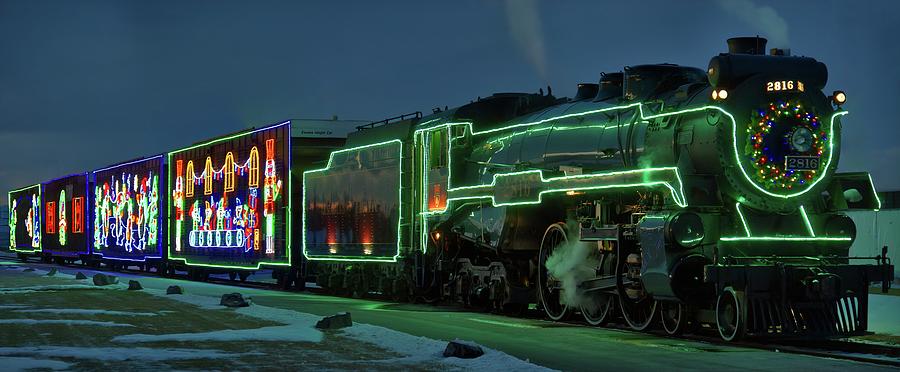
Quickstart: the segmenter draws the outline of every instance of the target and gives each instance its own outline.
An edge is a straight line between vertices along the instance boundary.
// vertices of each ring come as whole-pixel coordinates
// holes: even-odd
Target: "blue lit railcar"
[[[164,154],[152,157],[139,159],[109,166],[92,172],[93,183],[91,208],[92,238],[92,253],[109,265],[129,266],[135,265],[145,268],[155,266],[158,271],[162,271],[166,248],[166,179]]]
[[[42,188],[43,201],[42,210],[43,219],[41,229],[41,247],[45,259],[55,258],[58,262],[75,260],[85,258],[91,254],[89,194],[88,189],[90,184],[87,172],[62,177],[43,183]]]
[[[8,192],[9,214],[8,220],[9,228],[9,248],[21,257],[33,254],[40,254],[42,248],[41,227],[43,218],[42,213],[42,189],[40,183],[13,190]]]

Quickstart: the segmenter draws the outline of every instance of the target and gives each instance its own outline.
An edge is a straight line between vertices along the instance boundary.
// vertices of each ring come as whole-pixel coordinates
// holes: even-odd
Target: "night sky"
[[[557,96],[572,96],[578,82],[596,82],[601,71],[619,71],[623,65],[668,62],[705,68],[711,56],[726,50],[726,37],[760,35],[770,38],[770,47],[790,47],[794,55],[812,56],[829,65],[828,92],[840,88],[848,93],[841,171],[870,170],[880,191],[900,190],[900,50],[900,1],[862,2],[834,1],[798,2],[728,1],[722,2],[626,1],[608,2],[462,1],[444,2],[308,1],[0,1],[0,149],[0,191],[142,156],[153,155],[211,137],[288,118],[380,119],[414,111],[430,112],[432,107],[457,106],[494,92],[533,91],[550,84]]]

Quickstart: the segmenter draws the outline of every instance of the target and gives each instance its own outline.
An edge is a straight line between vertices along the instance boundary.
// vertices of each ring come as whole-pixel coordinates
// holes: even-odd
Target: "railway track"
[[[894,367],[900,367],[900,346],[862,342],[850,339],[816,340],[796,339],[760,338],[735,342],[724,342],[714,334],[715,330],[702,328],[699,332],[675,337],[658,330],[643,331],[657,337],[693,341],[722,346],[751,348],[764,350],[854,361]],[[114,273],[124,273],[136,276],[157,276],[155,272],[131,269],[111,270],[75,264],[60,265],[55,263],[49,263],[28,261],[21,264],[32,267],[45,268],[61,266],[70,269]],[[248,280],[244,281],[221,278],[211,276],[206,282],[244,288],[288,292],[292,291],[279,288],[275,283]],[[528,319],[550,321],[544,319],[542,312],[535,310],[527,310],[520,316]],[[598,327],[630,332],[635,332],[626,326],[617,323]],[[337,296],[317,288],[306,288],[307,292],[325,296]],[[595,327],[576,320],[564,321],[568,325],[591,328]],[[18,260],[16,256],[5,253],[1,253],[0,258],[12,261]],[[177,274],[166,278],[189,280],[187,274]],[[385,299],[376,296],[364,298],[367,300],[389,302]]]

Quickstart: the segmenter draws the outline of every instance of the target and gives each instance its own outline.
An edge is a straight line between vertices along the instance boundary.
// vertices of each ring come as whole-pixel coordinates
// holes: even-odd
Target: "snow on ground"
[[[21,309],[28,308],[31,306],[25,305],[8,304],[6,305],[0,305],[0,310],[6,310]]]
[[[312,328],[291,325],[276,326],[251,329],[231,330],[223,330],[207,332],[152,335],[144,334],[133,334],[114,337],[112,342],[149,342],[172,341],[186,342],[225,341],[271,341],[294,342],[320,342],[322,338],[322,333]]]
[[[235,353],[209,349],[155,348],[133,347],[80,347],[58,346],[42,346],[38,347],[0,347],[0,355],[12,356],[19,355],[54,357],[67,357],[83,359],[91,359],[107,361],[142,360],[149,361],[207,359],[233,358],[251,354],[245,353]]]
[[[244,315],[285,324],[284,326],[273,326],[254,329],[232,330],[224,330],[196,333],[185,333],[156,335],[134,334],[115,337],[112,341],[119,342],[193,341],[236,341],[247,340],[270,341],[307,342],[321,342],[323,333],[313,327],[320,317],[288,310],[257,305],[248,307],[238,308],[235,312]],[[164,291],[150,289],[148,293],[197,306],[203,309],[224,309],[219,303],[219,299],[212,297],[186,294],[180,295],[165,295]]]
[[[492,370],[539,371],[548,371],[549,369],[532,364],[499,351],[481,346],[485,354],[475,359],[443,358],[443,352],[447,345],[447,341],[441,341],[428,338],[415,336],[383,327],[357,323],[351,327],[343,329],[342,334],[353,339],[374,344],[407,357],[393,360],[386,360],[381,362],[395,362],[400,361],[408,363],[436,361],[458,368],[470,370]],[[464,342],[471,345],[476,343],[465,341]]]
[[[2,365],[4,371],[21,371],[37,369],[64,370],[69,368],[71,364],[64,362],[55,360],[39,359],[24,357],[8,357],[0,356],[0,365]]]
[[[155,316],[159,315],[158,313],[144,312],[135,312],[91,309],[61,309],[46,308],[42,309],[24,309],[14,310],[11,312],[22,313],[42,313],[65,314],[94,315],[128,316]],[[28,306],[21,306],[24,307]]]
[[[61,285],[44,285],[34,286],[18,287],[0,288],[0,294],[14,294],[31,293],[41,291],[52,291],[76,289],[108,289],[112,290],[117,289],[127,288],[127,285],[116,284],[105,286],[96,286],[89,284],[83,284]]]
[[[900,336],[900,296],[872,294],[870,294],[868,303],[869,309],[868,329],[879,334],[887,334],[896,336]]]
[[[134,327],[130,324],[128,324],[104,321],[80,320],[66,319],[0,319],[0,324],[12,324],[35,325],[58,325],[81,326],[120,327]]]
[[[407,357],[380,361],[390,363],[396,362],[413,363],[435,362],[443,363],[452,367],[465,369],[538,370],[548,370],[499,351],[484,347],[485,354],[477,359],[444,358],[442,354],[448,342],[412,335],[382,327],[354,322],[353,326],[342,330],[339,334],[360,341],[373,344]],[[323,333],[314,328],[315,323],[322,318],[315,315],[277,308],[255,305],[250,306],[236,309],[237,313],[266,320],[285,323],[285,326],[265,327],[257,329],[219,331],[189,334],[148,335],[140,334],[126,335],[115,337],[112,341],[125,342],[184,341],[227,341],[250,340],[297,341],[320,342]],[[165,295],[163,291],[150,290],[149,293],[192,304],[204,308],[222,308],[217,298],[197,295]]]

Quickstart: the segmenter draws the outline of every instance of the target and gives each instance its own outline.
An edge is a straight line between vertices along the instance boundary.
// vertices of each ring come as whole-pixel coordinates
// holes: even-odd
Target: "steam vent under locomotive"
[[[873,265],[848,256],[856,226],[842,211],[851,208],[878,208],[880,204],[868,173],[837,173],[845,93],[823,94],[828,71],[822,62],[775,49],[767,56],[763,37],[728,39],[729,51],[712,58],[707,70],[668,64],[630,66],[619,72],[603,74],[599,84],[580,84],[573,100],[541,94],[496,94],[434,115],[364,128],[348,137],[348,149],[331,155],[329,167],[304,174],[304,248],[319,285],[336,292],[359,293],[375,290],[400,298],[413,294],[516,313],[535,301],[552,320],[562,320],[579,311],[587,322],[596,325],[622,319],[633,329],[643,330],[659,319],[667,333],[677,334],[709,323],[727,341],[749,334],[826,337],[866,331],[868,285],[875,281],[887,288],[894,272],[884,256],[867,258]]]
[[[836,337],[866,332],[869,284],[879,281],[886,292],[894,273],[885,251],[879,257],[849,257],[857,229],[844,210],[881,208],[869,173],[837,173],[846,93],[839,91],[826,95],[827,69],[822,62],[775,48],[766,56],[765,38],[729,38],[729,52],[712,57],[707,70],[669,64],[637,65],[601,75],[599,83],[580,84],[574,98],[557,98],[551,94],[501,93],[425,116],[418,112],[351,128],[291,121],[219,137],[153,157],[118,163],[103,169],[10,191],[10,247],[24,258],[34,255],[63,262],[103,263],[113,268],[134,265],[163,274],[186,269],[191,279],[204,280],[211,273],[227,273],[245,280],[251,271],[267,268],[285,289],[314,280],[326,292],[359,296],[375,294],[395,299],[454,302],[481,309],[517,314],[534,304],[555,321],[579,314],[592,326],[621,321],[637,331],[659,324],[671,335],[709,327],[727,341],[746,336]]]

